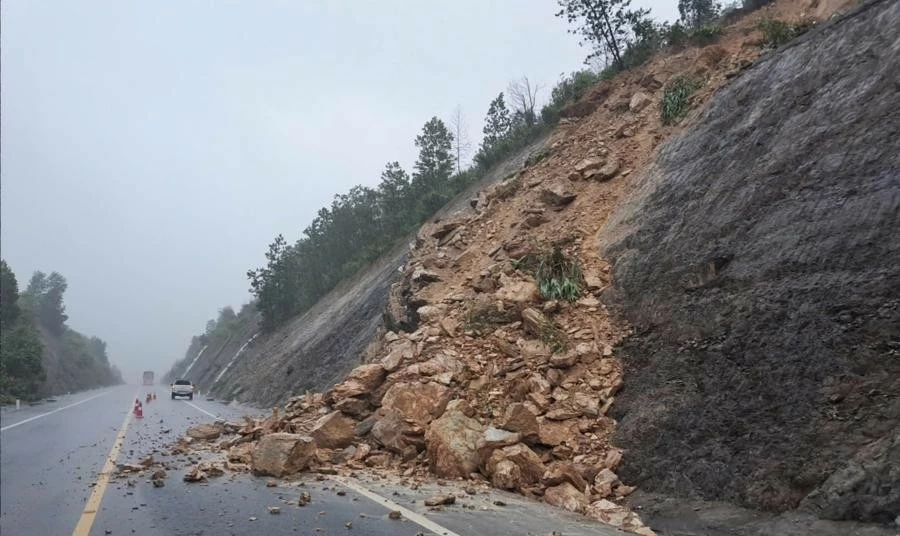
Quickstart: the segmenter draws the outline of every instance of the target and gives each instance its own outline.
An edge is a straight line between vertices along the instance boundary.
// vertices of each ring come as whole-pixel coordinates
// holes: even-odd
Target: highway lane
[[[236,421],[244,414],[259,412],[248,408],[230,406],[196,397],[193,401],[170,400],[164,387],[157,387],[158,400],[144,407],[143,419],[128,418],[135,396],[145,394],[145,387],[123,386],[59,398],[55,403],[2,413],[0,439],[0,531],[4,535],[158,535],[323,534],[390,535],[443,534],[448,536],[478,534],[518,535],[525,534],[546,535],[556,531],[567,536],[621,534],[605,526],[513,494],[496,492],[467,496],[459,486],[433,484],[414,490],[376,478],[341,479],[336,477],[319,480],[310,474],[267,488],[266,479],[244,474],[212,478],[206,483],[183,483],[184,459],[165,456],[169,445],[190,426],[218,418]],[[113,473],[106,484],[100,473],[105,464],[134,463],[149,454],[178,468],[169,471],[165,487],[154,487],[146,474],[124,479]],[[459,494],[458,504],[435,511],[423,506],[424,497],[438,492]],[[302,490],[311,494],[312,502],[301,509],[295,503]],[[400,521],[388,517],[392,509],[404,512]],[[92,501],[100,501],[95,516],[90,513]],[[269,506],[281,507],[278,516],[268,513]],[[114,450],[119,435],[122,443]]]
[[[4,534],[70,534],[83,508],[88,495],[126,413],[128,400],[137,390],[133,387],[119,387],[59,398],[56,403],[24,408],[19,412],[4,412],[0,421],[0,530]],[[84,401],[66,409],[59,409],[78,401]]]

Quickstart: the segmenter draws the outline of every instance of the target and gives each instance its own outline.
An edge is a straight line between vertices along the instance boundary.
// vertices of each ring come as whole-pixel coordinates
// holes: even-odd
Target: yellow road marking
[[[132,415],[131,406],[129,402],[129,409],[125,419],[117,435],[113,446],[99,475],[96,483],[90,496],[87,501],[82,514],[72,534],[74,536],[89,536],[93,524],[109,481],[111,475],[116,466],[116,461],[124,442],[128,427],[131,421]]]

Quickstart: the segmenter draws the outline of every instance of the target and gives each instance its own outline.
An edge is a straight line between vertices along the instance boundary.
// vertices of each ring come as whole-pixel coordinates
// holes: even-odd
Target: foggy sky
[[[249,300],[246,270],[261,265],[266,246],[278,232],[294,242],[320,207],[355,184],[376,185],[385,162],[397,160],[409,171],[415,158],[414,138],[431,115],[447,119],[458,104],[467,118],[470,138],[477,144],[488,102],[514,78],[524,74],[545,86],[539,97],[543,103],[561,73],[579,69],[587,52],[553,15],[557,8],[554,0],[376,1],[59,1],[4,0],[0,9],[2,92],[0,250],[24,287],[33,270],[60,271],[70,282],[65,301],[72,328],[108,340],[111,359],[132,382],[142,369],[167,370],[222,305],[239,306]],[[656,19],[675,19],[675,3],[646,0],[633,5],[652,7]]]

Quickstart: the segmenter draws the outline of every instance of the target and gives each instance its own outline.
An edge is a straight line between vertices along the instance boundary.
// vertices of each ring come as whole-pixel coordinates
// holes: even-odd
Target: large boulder
[[[572,463],[566,462],[560,462],[552,466],[543,476],[543,483],[548,486],[556,486],[565,482],[568,482],[580,490],[585,490],[588,484],[578,470]]]
[[[216,439],[221,435],[223,428],[222,426],[215,424],[201,424],[188,428],[185,434],[193,439],[208,441]]]
[[[543,203],[554,209],[560,209],[572,203],[578,195],[562,184],[556,184],[551,185],[540,192],[540,198]]]
[[[316,450],[315,442],[311,437],[298,434],[284,433],[274,433],[263,436],[257,444],[252,456],[252,469],[255,474],[280,477],[298,472],[307,468],[310,461],[314,458]]]
[[[589,504],[583,492],[580,491],[569,482],[564,483],[545,489],[544,500],[548,503],[560,507],[573,512],[584,513]]]
[[[491,481],[494,487],[507,490],[518,489],[522,486],[522,475],[519,466],[510,460],[505,459],[498,462],[491,477]]]
[[[638,90],[631,98],[629,102],[629,108],[631,112],[636,113],[641,111],[652,103],[652,97],[646,93],[639,91]]]
[[[595,157],[588,157],[590,158],[585,158],[580,161],[574,166],[574,170],[579,173],[583,173],[589,170],[601,167],[605,162],[605,158]]]
[[[440,320],[446,312],[445,306],[437,305],[423,305],[416,310],[419,317],[423,322],[430,323],[434,323]]]
[[[607,468],[603,468],[595,477],[594,482],[594,492],[602,498],[610,496],[613,492],[614,488],[620,485],[619,477],[611,470]]]
[[[549,446],[557,446],[566,443],[571,445],[580,434],[576,421],[555,421],[547,419],[541,419],[539,422],[538,443]]]
[[[443,385],[449,385],[453,379],[457,377],[464,369],[463,364],[455,357],[445,352],[440,352],[429,360],[411,366],[408,370],[414,370],[419,374],[430,377],[435,381]]]
[[[465,223],[465,221],[460,219],[444,221],[434,224],[430,232],[430,236],[440,240],[447,236],[453,231]]]
[[[533,412],[523,403],[513,403],[508,406],[503,417],[498,424],[499,427],[513,432],[519,432],[524,439],[533,439],[538,437],[539,427],[537,418]]]
[[[531,303],[537,301],[540,297],[539,289],[533,281],[516,280],[501,274],[500,279],[501,288],[495,292],[495,298],[501,301],[521,304],[526,303]]]
[[[367,364],[354,368],[343,382],[336,385],[331,391],[331,398],[336,400],[370,393],[379,387],[384,380],[385,376],[385,369],[379,364]]]
[[[533,308],[524,308],[521,313],[522,320],[526,331],[536,336],[540,336],[551,324],[544,314]]]
[[[450,478],[464,478],[478,469],[478,456],[477,451],[478,443],[482,438],[484,427],[476,420],[467,416],[461,405],[466,403],[462,401],[454,401],[449,404],[447,409],[440,418],[431,423],[426,434],[426,448],[428,452],[432,472],[441,477]]]
[[[319,448],[336,449],[344,448],[350,445],[354,440],[356,422],[352,419],[346,416],[340,411],[334,411],[318,419],[310,432],[310,436],[314,439],[316,444]]]
[[[427,425],[432,420],[443,413],[449,401],[450,393],[448,388],[436,382],[423,383],[419,382],[398,382],[388,389],[381,401],[383,409],[396,411],[405,419],[423,426]]]
[[[370,409],[371,404],[368,396],[363,395],[363,396],[343,398],[337,401],[333,404],[333,408],[345,414],[353,417],[360,418],[366,415]]]
[[[388,372],[392,372],[398,369],[404,360],[410,360],[414,354],[414,344],[409,339],[402,339],[392,343],[386,356],[381,361],[381,366]]]
[[[412,448],[417,450],[423,443],[423,430],[416,426],[406,421],[400,413],[394,410],[383,410],[378,417],[373,416],[374,423],[370,432],[376,441],[387,450],[399,454],[404,454]]]
[[[489,460],[495,450],[518,443],[522,440],[522,435],[517,432],[513,432],[493,427],[487,427],[479,439],[476,446],[480,465]]]
[[[230,447],[227,454],[227,461],[235,463],[249,464],[252,462],[252,458],[255,445],[252,443],[246,442],[248,443],[243,443]]]
[[[485,468],[488,475],[492,475],[497,469],[500,462],[504,460],[508,460],[518,466],[521,474],[521,480],[523,484],[531,484],[539,482],[545,473],[546,468],[538,455],[525,444],[521,443],[495,450],[486,464]]]

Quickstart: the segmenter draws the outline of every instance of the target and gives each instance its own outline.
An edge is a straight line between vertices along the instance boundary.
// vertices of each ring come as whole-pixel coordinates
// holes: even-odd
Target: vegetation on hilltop
[[[490,102],[483,128],[483,139],[468,169],[460,165],[460,111],[456,112],[450,129],[438,116],[428,120],[414,142],[420,153],[411,174],[394,161],[386,164],[377,187],[354,186],[345,194],[336,195],[330,207],[323,207],[293,244],[280,233],[268,247],[265,266],[246,272],[264,330],[271,331],[307,310],[336,285],[384,253],[472,183],[478,181],[492,167],[548,131],[559,119],[564,108],[577,101],[597,82],[645,62],[660,49],[714,41],[722,33],[716,24],[721,9],[713,0],[679,0],[680,20],[672,24],[654,22],[648,9],[630,9],[630,0],[557,0],[561,9],[556,16],[566,19],[591,51],[586,61],[599,67],[576,72],[562,78],[550,92],[548,103],[537,113],[538,85],[523,77]],[[769,0],[746,0],[743,11],[763,6]]]
[[[25,290],[20,293],[16,277],[5,261],[0,260],[0,400],[5,402],[17,398],[29,400],[54,390],[45,384],[48,374],[44,357],[46,345],[51,344],[58,353],[59,367],[66,372],[64,380],[68,391],[121,382],[120,373],[109,363],[105,341],[97,337],[87,337],[65,325],[67,318],[63,297],[68,285],[65,278],[55,271],[48,275],[36,270]]]

